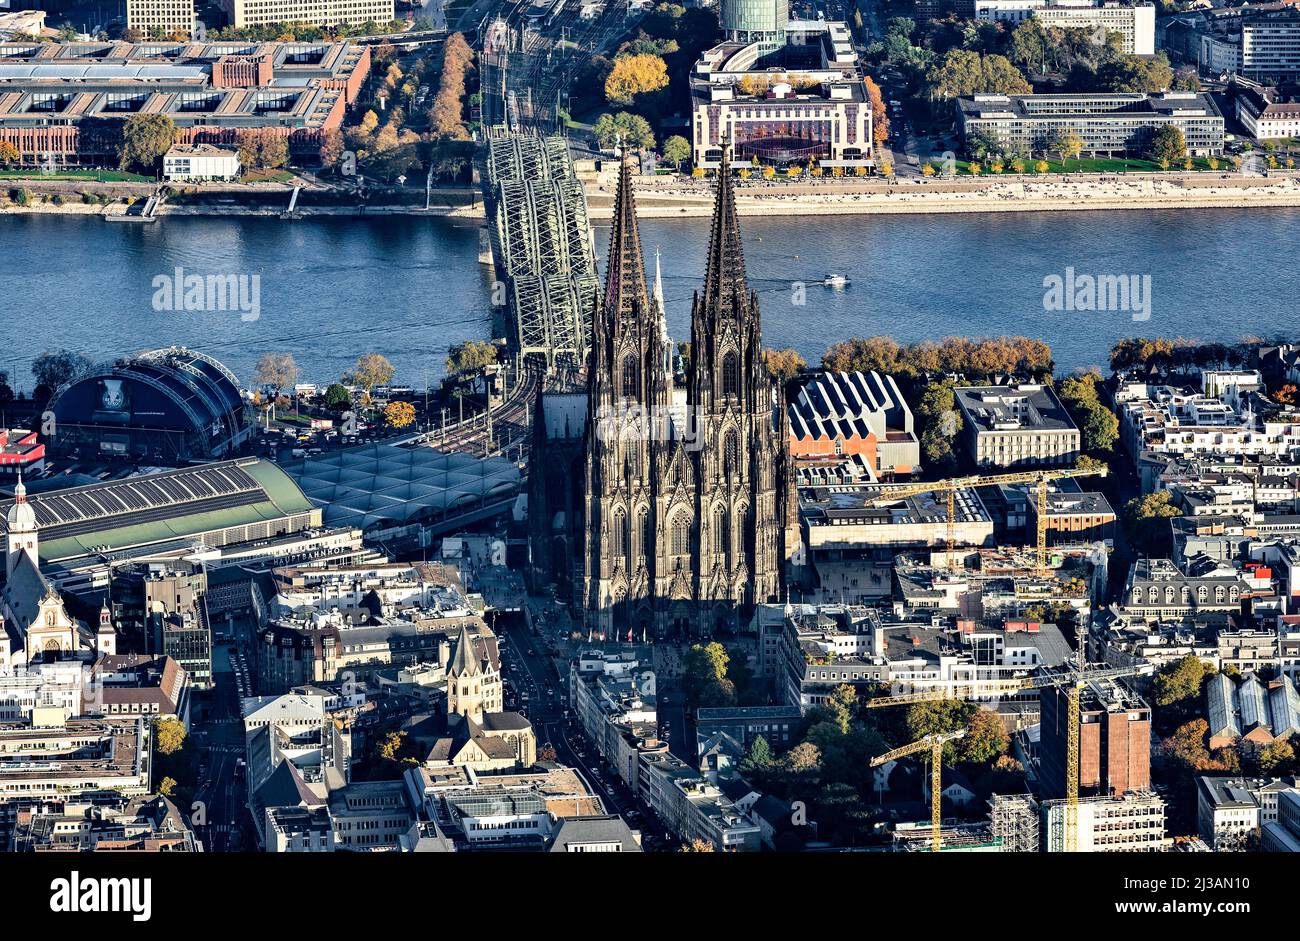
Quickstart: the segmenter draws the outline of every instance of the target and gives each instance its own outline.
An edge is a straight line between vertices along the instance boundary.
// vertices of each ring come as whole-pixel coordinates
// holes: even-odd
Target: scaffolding
[[[1033,796],[1026,794],[1012,795],[993,795],[990,799],[990,810],[991,829],[993,836],[1001,841],[1001,851],[1006,852],[1039,852],[1041,848],[1039,827],[1040,813],[1039,807]]]
[[[541,355],[550,366],[561,358],[584,362],[589,343],[599,285],[584,189],[576,177],[565,139],[494,128],[489,139],[486,163],[491,243],[497,271],[506,286],[507,320],[512,350],[522,357]]]

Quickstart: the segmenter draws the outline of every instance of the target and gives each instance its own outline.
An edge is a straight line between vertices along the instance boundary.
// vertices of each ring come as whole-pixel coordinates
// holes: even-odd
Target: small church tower
[[[116,654],[116,632],[112,623],[110,607],[106,598],[100,613],[96,636],[96,652],[98,656],[111,656]]]
[[[38,546],[38,528],[34,510],[27,500],[26,488],[21,473],[15,490],[15,501],[6,515],[7,533],[6,576],[10,581],[21,557],[26,554],[34,568],[39,569]]]

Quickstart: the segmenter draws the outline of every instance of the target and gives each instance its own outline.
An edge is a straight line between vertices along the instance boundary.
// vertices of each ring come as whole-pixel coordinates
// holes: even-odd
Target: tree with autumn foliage
[[[652,53],[621,55],[617,57],[605,83],[605,96],[610,103],[618,105],[630,105],[637,96],[657,91],[668,86],[669,80],[666,64],[662,58]]]
[[[470,137],[464,124],[462,100],[466,90],[466,76],[473,63],[473,52],[461,33],[453,33],[444,44],[444,56],[438,91],[429,114],[430,129],[435,137],[450,140],[466,140]]]
[[[393,428],[405,428],[413,423],[416,415],[414,406],[410,402],[402,401],[395,401],[389,403],[385,408],[383,413],[386,424]]]
[[[887,139],[889,134],[889,121],[885,102],[880,88],[872,78],[870,76],[863,78],[872,110],[872,134],[875,147],[878,151]]]
[[[769,374],[775,380],[783,384],[788,382],[794,378],[807,367],[807,362],[793,347],[780,350],[771,349],[765,350],[765,362]]]
[[[683,843],[679,849],[679,852],[686,853],[710,853],[715,852],[715,845],[712,843],[699,838],[694,838],[688,843]]]
[[[1235,750],[1222,748],[1211,752],[1207,745],[1209,730],[1208,722],[1203,718],[1197,718],[1182,724],[1160,744],[1160,753],[1165,759],[1188,771],[1199,773],[1210,772],[1233,772],[1240,769],[1239,761]]]

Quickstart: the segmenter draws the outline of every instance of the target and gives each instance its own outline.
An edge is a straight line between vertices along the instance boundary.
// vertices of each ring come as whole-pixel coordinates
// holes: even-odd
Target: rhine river
[[[1049,342],[1060,369],[1104,363],[1112,342],[1123,335],[1165,335],[1229,341],[1248,334],[1300,333],[1300,209],[1254,209],[742,218],[750,283],[760,294],[766,345],[796,348],[814,363],[830,343],[849,337],[888,334],[903,342],[954,335],[1023,334]],[[154,225],[108,224],[97,218],[35,215],[0,217],[0,310],[5,328],[0,370],[17,369],[22,388],[30,389],[29,361],[42,350],[68,347],[99,361],[166,344],[187,345],[217,357],[248,383],[257,357],[268,350],[293,352],[307,381],[332,381],[363,352],[381,351],[395,363],[398,382],[419,386],[440,377],[449,344],[490,335],[492,283],[478,263],[477,223],[416,217],[275,219],[251,217],[166,218]],[[708,220],[643,220],[641,230],[650,278],[655,248],[660,249],[670,333],[686,339],[692,292],[702,279]],[[238,312],[154,310],[155,279],[179,268],[186,274],[258,275],[260,282],[258,318],[246,321]],[[1130,311],[1060,312],[1044,310],[1044,277],[1077,275],[1150,275],[1150,318],[1136,323]],[[829,272],[851,278],[848,288],[830,289],[820,283]],[[608,229],[596,229],[597,253],[606,254]]]

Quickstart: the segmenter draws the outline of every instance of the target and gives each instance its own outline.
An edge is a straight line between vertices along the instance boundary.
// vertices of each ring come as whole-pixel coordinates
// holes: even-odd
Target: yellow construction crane
[[[969,700],[977,696],[987,696],[1024,690],[1063,687],[1067,688],[1067,756],[1065,778],[1065,848],[1068,853],[1076,850],[1079,789],[1081,690],[1086,684],[1099,680],[1132,676],[1151,672],[1153,668],[1148,665],[1115,668],[1109,667],[1087,668],[1083,663],[1082,644],[1075,666],[1056,673],[1017,679],[984,681],[963,686],[949,687],[916,693],[904,693],[865,700],[862,704],[868,709],[954,699]]]
[[[878,767],[890,761],[929,750],[931,754],[931,843],[932,851],[938,853],[941,848],[941,781],[942,749],[945,744],[966,735],[965,730],[957,730],[952,732],[942,733],[932,733],[913,743],[897,748],[871,759],[870,764],[872,768]]]
[[[879,495],[867,498],[864,503],[868,506],[891,502],[907,497],[930,493],[944,493],[946,497],[947,529],[947,547],[950,559],[955,543],[955,493],[962,489],[984,486],[1030,484],[1036,486],[1037,506],[1036,560],[1038,573],[1043,576],[1048,572],[1047,555],[1047,486],[1050,481],[1094,475],[1104,476],[1109,472],[1104,465],[1094,468],[1040,470],[994,475],[970,476],[923,483],[883,485]]]

